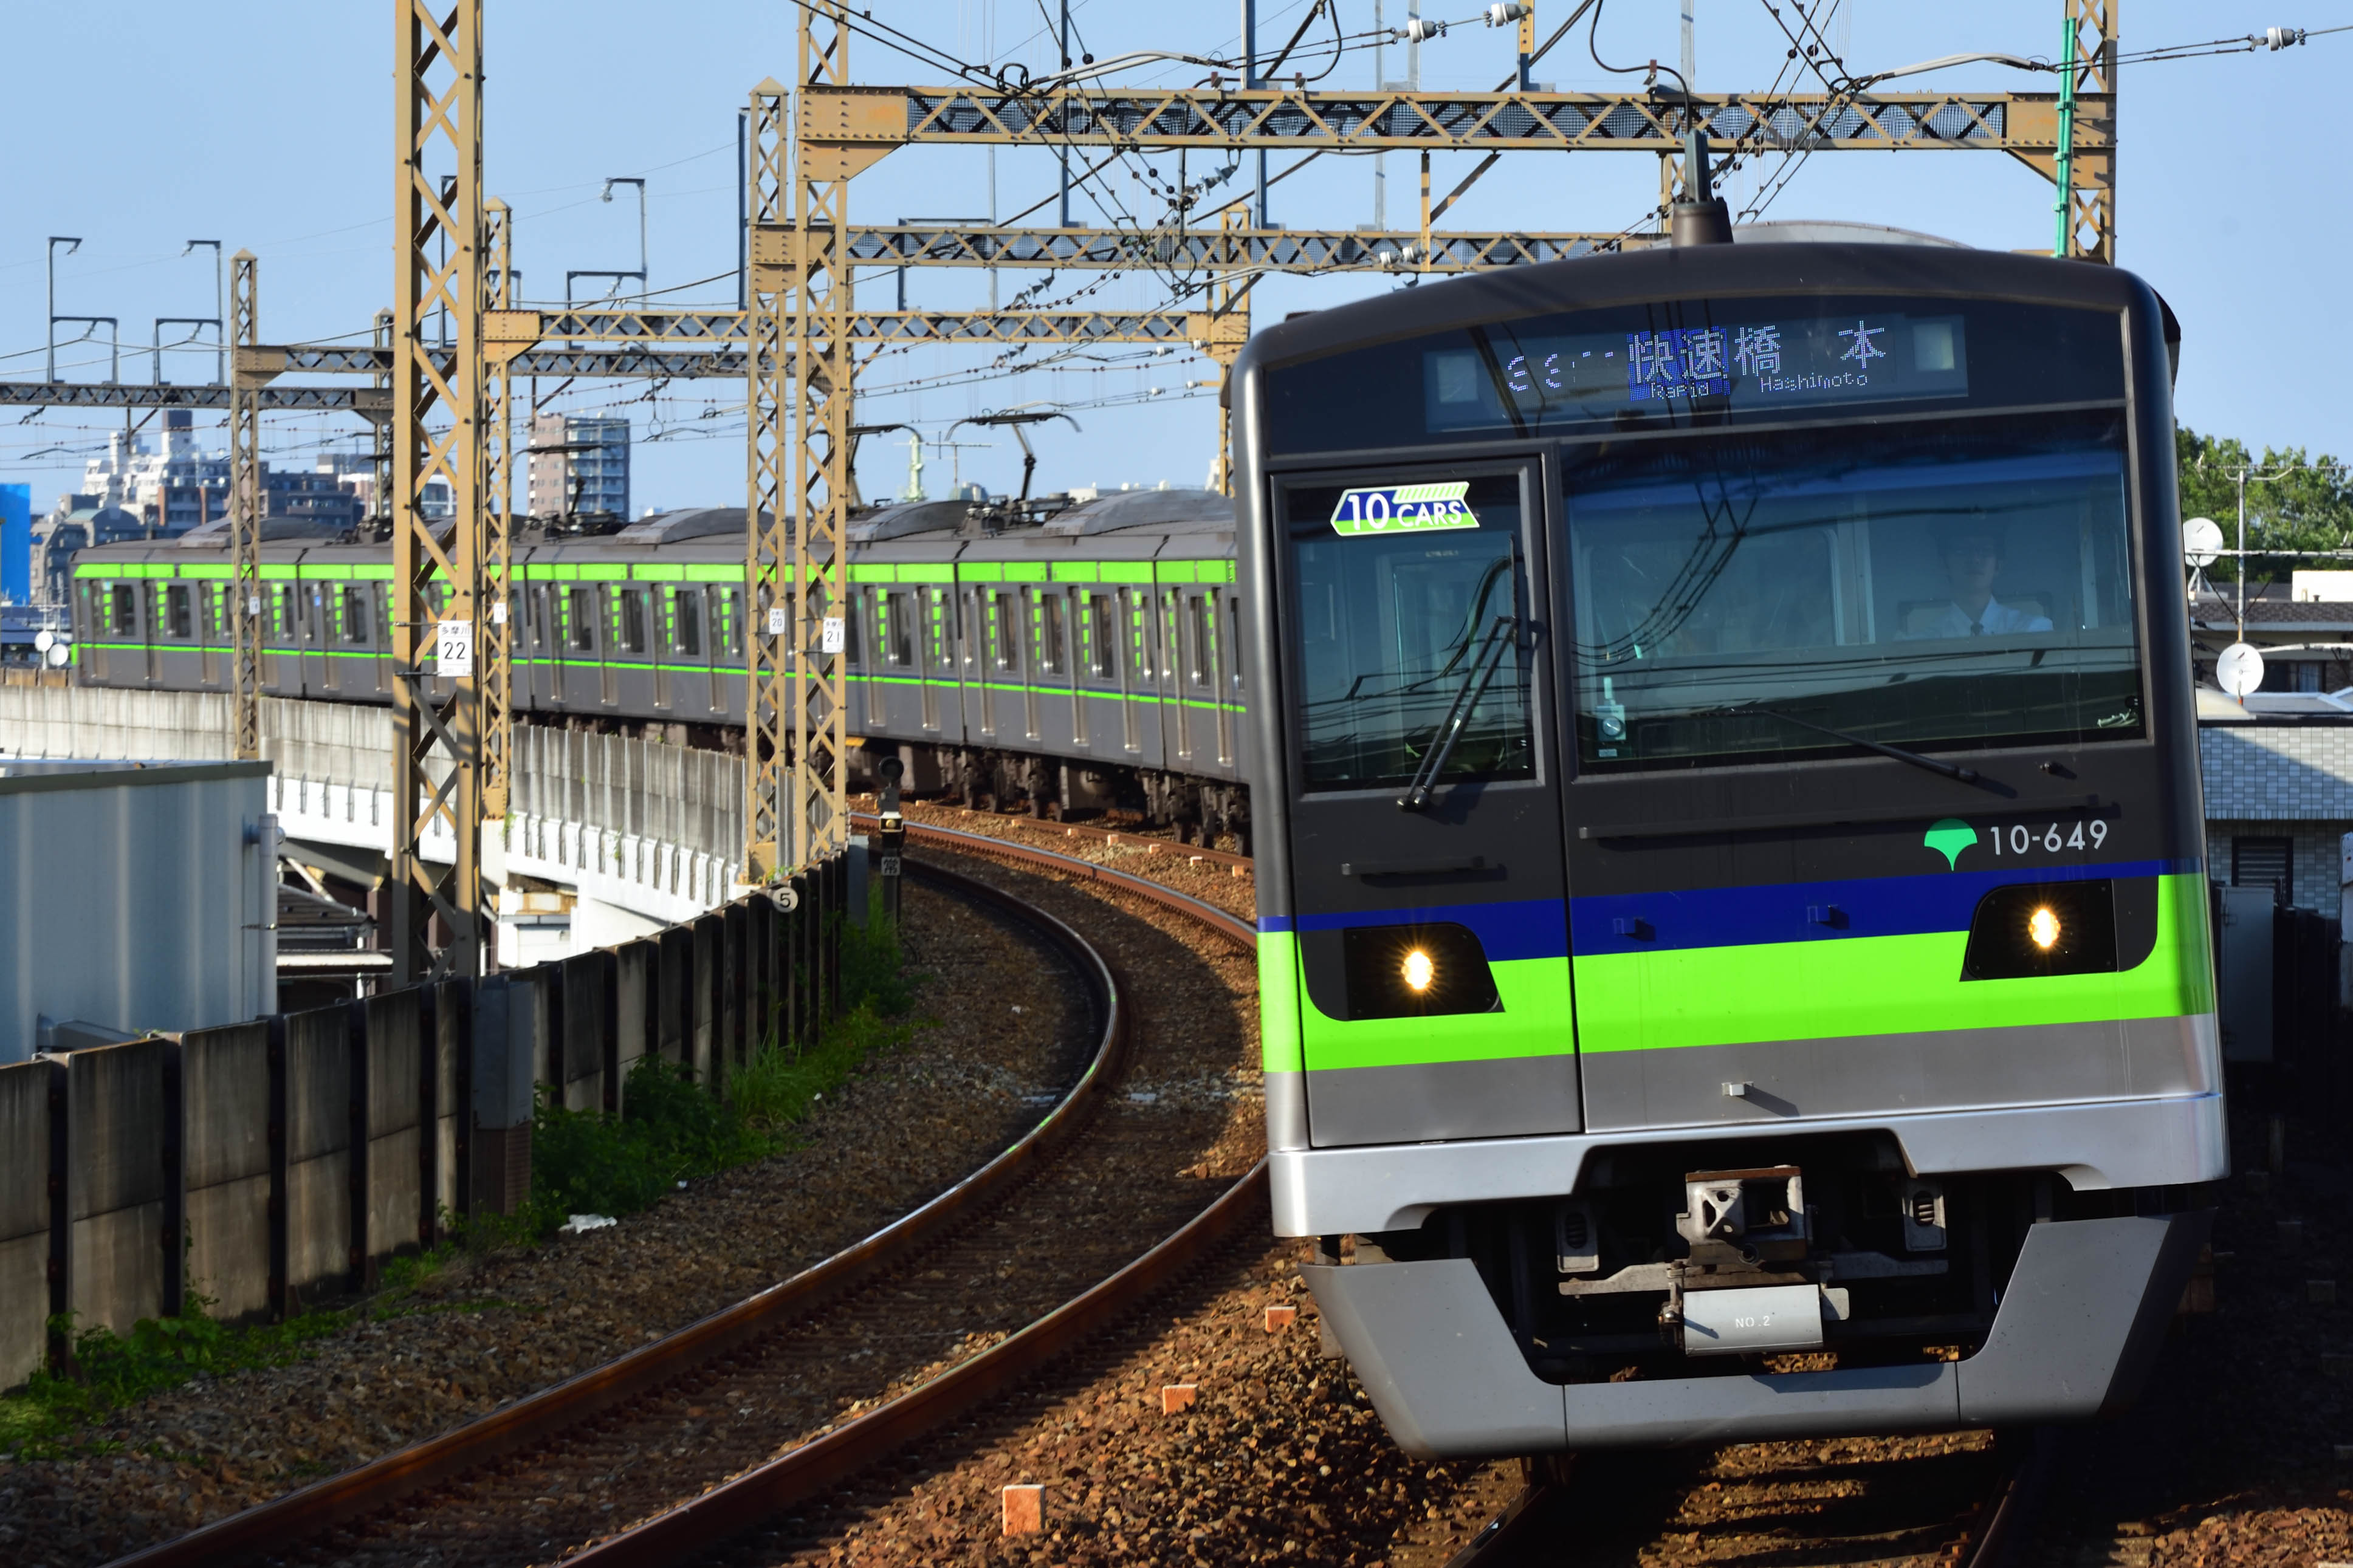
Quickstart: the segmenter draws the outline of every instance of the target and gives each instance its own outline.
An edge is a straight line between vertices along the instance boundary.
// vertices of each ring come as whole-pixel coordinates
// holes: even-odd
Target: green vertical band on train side
[[[1302,1070],[1303,1056],[1299,1027],[1302,1001],[1295,933],[1286,932],[1261,932],[1256,940],[1261,1020],[1262,1068],[1269,1072],[1297,1072]]]
[[[1595,1053],[2190,1016],[2213,1010],[2204,877],[2194,874],[2160,878],[2156,943],[2147,960],[2125,972],[1972,982],[1960,978],[1967,931],[1580,956],[1573,960],[1579,1049]]]
[[[1330,1018],[1302,994],[1297,1004],[1304,1064],[1311,1070],[1419,1065],[1573,1054],[1577,1045],[1569,1008],[1567,962],[1557,957],[1493,962],[1490,966],[1502,1005],[1500,1012],[1345,1021]]]

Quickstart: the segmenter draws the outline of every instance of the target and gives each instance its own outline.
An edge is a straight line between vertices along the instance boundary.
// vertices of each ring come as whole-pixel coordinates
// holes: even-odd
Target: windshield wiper
[[[1711,710],[1714,716],[1763,715],[1821,734],[2000,795],[2015,795],[2015,789],[1968,768],[1902,748],[1816,723],[1778,710],[1752,705],[1736,705]]]
[[[1430,737],[1429,748],[1398,804],[1402,810],[1418,811],[1427,808],[1432,790],[1479,700],[1482,698],[1504,651],[1513,646],[1518,617],[1505,613],[1494,617],[1477,657],[1463,673],[1444,717]]]

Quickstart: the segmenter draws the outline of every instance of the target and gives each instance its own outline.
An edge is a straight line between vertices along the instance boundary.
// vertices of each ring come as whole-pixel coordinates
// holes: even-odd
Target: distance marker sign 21
[[[1330,521],[1336,533],[1345,537],[1394,532],[1478,528],[1481,522],[1466,503],[1467,480],[1418,485],[1347,489],[1340,496]]]

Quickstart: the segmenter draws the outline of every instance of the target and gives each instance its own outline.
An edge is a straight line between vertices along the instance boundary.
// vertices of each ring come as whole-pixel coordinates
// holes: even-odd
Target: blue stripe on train
[[[1911,876],[1588,897],[1572,900],[1565,930],[1559,900],[1541,900],[1481,904],[1406,906],[1386,910],[1261,918],[1261,931],[1309,931],[1443,921],[1462,924],[1476,932],[1491,961],[1566,957],[1572,937],[1576,952],[1587,954],[1966,931],[1979,899],[1996,888],[2025,884],[2197,873],[2203,862],[2193,858],[1995,868]]]

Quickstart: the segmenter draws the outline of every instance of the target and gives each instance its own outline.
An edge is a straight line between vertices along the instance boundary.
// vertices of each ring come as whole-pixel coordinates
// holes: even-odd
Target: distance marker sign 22
[[[1348,489],[1340,495],[1330,521],[1341,536],[1358,536],[1379,533],[1478,528],[1481,522],[1466,503],[1467,480],[1418,485]]]

